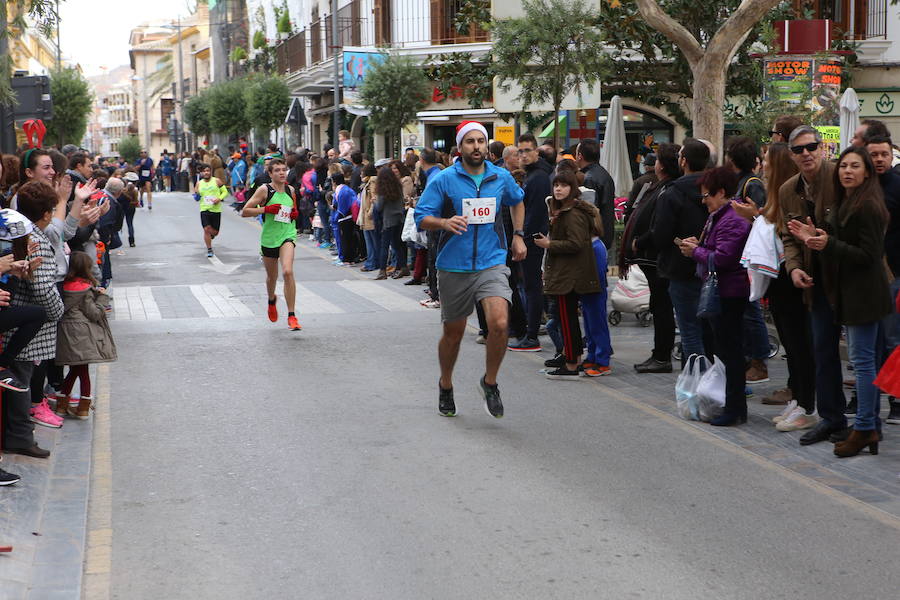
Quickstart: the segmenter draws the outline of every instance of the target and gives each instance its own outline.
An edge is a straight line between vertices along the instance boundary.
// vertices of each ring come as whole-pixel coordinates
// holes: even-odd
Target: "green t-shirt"
[[[481,173],[477,175],[474,175],[467,173],[468,174],[470,178],[472,178],[476,186],[476,187],[480,189],[482,181],[483,181],[485,174],[484,172]]]
[[[197,191],[200,197],[200,210],[208,212],[222,213],[222,202],[213,203],[211,199],[216,198],[223,199],[228,196],[227,188],[218,185],[215,176],[208,181],[201,179],[198,183]]]
[[[290,195],[285,192],[275,192],[268,202],[259,204],[262,207],[277,204],[287,207],[278,215],[264,213],[264,219],[261,237],[261,246],[268,248],[280,248],[284,242],[290,240],[296,242],[297,232],[295,223],[289,219],[289,216],[284,214],[289,212],[295,205]]]

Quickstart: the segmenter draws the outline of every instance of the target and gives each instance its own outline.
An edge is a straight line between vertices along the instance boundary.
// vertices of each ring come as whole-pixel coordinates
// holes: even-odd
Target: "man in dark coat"
[[[603,229],[603,241],[608,251],[612,248],[615,236],[615,184],[609,173],[599,163],[600,154],[598,142],[593,139],[582,140],[578,147],[576,158],[576,162],[581,170],[585,175],[584,186],[595,191],[595,203],[600,212]]]

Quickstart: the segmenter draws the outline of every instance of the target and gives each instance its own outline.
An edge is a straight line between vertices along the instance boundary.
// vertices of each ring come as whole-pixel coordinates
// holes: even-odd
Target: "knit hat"
[[[466,134],[472,131],[480,131],[487,140],[488,134],[486,128],[480,123],[476,121],[464,121],[457,126],[456,133],[456,145],[461,146],[462,141]]]

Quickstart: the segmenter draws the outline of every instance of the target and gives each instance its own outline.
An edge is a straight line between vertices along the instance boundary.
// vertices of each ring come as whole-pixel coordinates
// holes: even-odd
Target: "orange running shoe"
[[[303,330],[296,317],[297,316],[288,316],[288,325],[290,330],[294,331],[298,331]]]
[[[268,302],[268,306],[267,313],[268,317],[271,322],[277,322],[278,318],[278,313],[276,304],[278,299],[276,297],[276,301],[272,301]]]

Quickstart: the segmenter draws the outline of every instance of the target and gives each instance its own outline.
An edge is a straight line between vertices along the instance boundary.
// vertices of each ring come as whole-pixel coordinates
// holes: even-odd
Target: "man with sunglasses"
[[[787,231],[782,237],[785,251],[785,268],[795,286],[804,290],[804,301],[810,311],[815,369],[816,403],[820,421],[800,438],[801,446],[828,440],[831,434],[846,428],[845,407],[839,346],[841,330],[825,293],[824,279],[828,272],[822,268],[821,253],[814,252]],[[800,172],[785,182],[779,190],[779,199],[785,219],[822,226],[835,201],[834,163],[824,160],[824,149],[820,133],[810,126],[804,125],[793,130],[788,141],[792,158]]]

